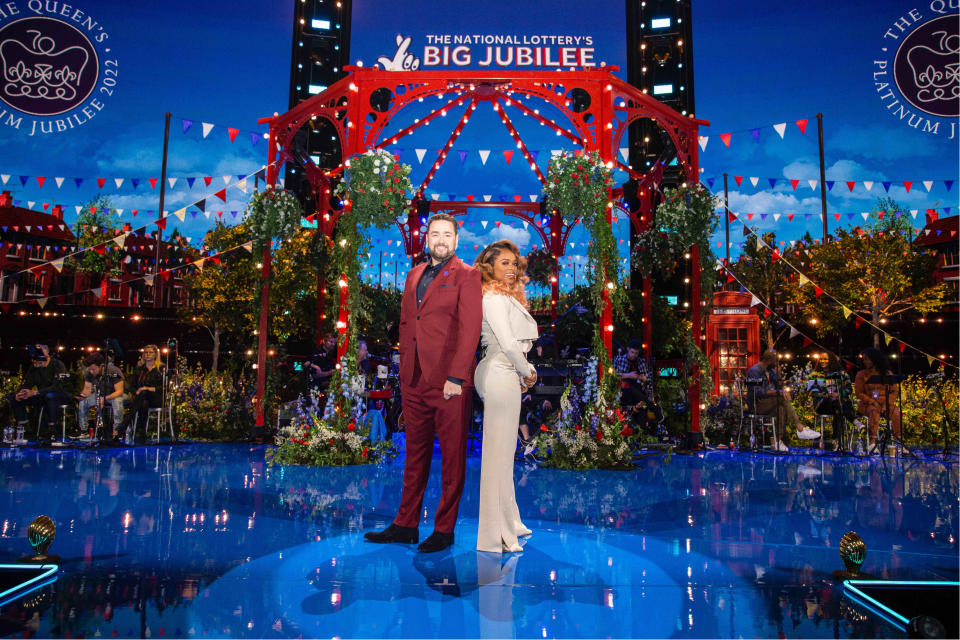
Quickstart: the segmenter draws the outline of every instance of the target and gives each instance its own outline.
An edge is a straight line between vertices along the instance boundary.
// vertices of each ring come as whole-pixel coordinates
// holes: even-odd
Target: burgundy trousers
[[[404,527],[418,527],[433,452],[435,436],[440,443],[442,488],[440,500],[435,517],[434,531],[449,533],[454,531],[465,478],[465,463],[468,425],[472,404],[472,387],[463,387],[463,394],[444,400],[442,387],[433,387],[426,382],[416,366],[412,384],[400,387],[406,434],[406,456],[401,503],[394,524]]]

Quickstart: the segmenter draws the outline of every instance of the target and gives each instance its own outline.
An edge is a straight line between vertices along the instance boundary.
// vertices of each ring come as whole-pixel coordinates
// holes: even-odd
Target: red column
[[[337,331],[340,335],[341,339],[338,340],[337,360],[338,365],[347,350],[349,339],[348,326],[349,282],[345,274],[341,274],[338,281],[339,289],[339,305],[337,325]]]
[[[268,318],[269,308],[270,270],[271,256],[269,243],[263,252],[261,274],[261,306],[258,330],[257,386],[256,420],[253,434],[255,438],[262,437],[263,429],[265,422],[265,409],[264,394],[266,382],[267,357]]]
[[[701,274],[698,244],[694,244],[690,249],[691,263],[691,295],[693,343],[702,350],[701,333],[701,294],[700,290]],[[699,371],[695,362],[691,369],[691,382],[688,394],[691,410],[691,430],[696,432],[700,431],[700,394]]]

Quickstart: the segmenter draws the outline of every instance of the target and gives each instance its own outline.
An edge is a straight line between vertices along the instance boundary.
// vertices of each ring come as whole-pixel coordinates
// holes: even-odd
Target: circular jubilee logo
[[[920,25],[905,37],[898,48],[894,59],[893,74],[899,92],[912,106],[926,113],[941,117],[957,117],[960,113],[960,38],[957,15],[939,16]]]
[[[0,59],[4,73],[3,84],[0,95],[8,105],[25,113],[36,116],[52,116],[64,113],[80,105],[94,89],[99,76],[99,65],[97,53],[89,39],[77,28],[60,20],[47,17],[32,17],[14,21],[0,28]]]
[[[96,117],[116,90],[119,73],[119,65],[109,46],[109,34],[101,23],[79,6],[54,0],[14,0],[0,4],[0,124],[29,135],[55,134],[79,127]]]

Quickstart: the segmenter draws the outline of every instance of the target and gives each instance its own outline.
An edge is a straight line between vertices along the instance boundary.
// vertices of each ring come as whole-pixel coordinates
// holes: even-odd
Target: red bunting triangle
[[[771,254],[771,263],[775,262],[781,258],[781,256],[778,250],[774,249]]]
[[[736,215],[732,212],[728,212],[728,222],[734,222],[736,219]]]
[[[729,283],[734,281],[735,279],[735,278],[732,273],[728,273],[727,276],[727,282]]]
[[[97,178],[96,181],[98,185],[98,188],[102,189],[104,187],[106,179],[102,178]]]
[[[161,218],[154,222],[159,228],[165,230],[166,228],[166,218]]]
[[[214,195],[219,198],[223,201],[225,202],[225,189],[220,189],[222,190],[217,191]]]
[[[769,317],[771,314],[770,308],[764,307],[764,317]]]
[[[812,344],[812,340],[805,336],[803,338],[803,347],[806,347]]]
[[[473,202],[475,196],[471,194],[467,194],[467,198],[468,202]]]
[[[795,214],[791,213],[789,214],[787,214],[788,220],[788,221],[792,221],[794,217]]]
[[[457,220],[459,227],[461,227],[462,228],[464,224],[464,220]]]
[[[37,176],[37,181],[40,188],[42,188],[44,183],[46,179],[46,177],[41,176]]]
[[[816,297],[818,297],[823,294],[823,289],[816,285],[814,285],[815,293]]]
[[[904,350],[906,346],[906,344],[902,342],[898,342],[898,346],[901,353],[903,353]]]
[[[515,193],[513,197],[515,202],[520,202],[521,200],[521,195]]]
[[[233,128],[228,128],[228,133],[231,143],[234,142],[239,132],[239,129]]]
[[[738,187],[739,186],[742,184],[743,176],[734,176],[735,181]]]
[[[46,211],[49,207],[49,203],[45,203],[47,202],[43,203],[43,209]]]
[[[211,184],[212,178],[213,177],[208,176],[204,176],[203,179],[206,186],[208,186]]]
[[[503,153],[506,163],[508,166],[510,164],[512,157],[514,153],[514,150],[504,150]]]
[[[856,315],[855,320],[855,328],[859,328],[863,323],[863,321],[861,317]]]
[[[913,182],[914,181],[904,181],[904,183],[903,183],[907,193],[909,193],[911,189]]]
[[[796,190],[800,181],[797,179],[792,179],[790,180],[793,190]]]
[[[724,143],[726,147],[730,148],[731,137],[732,133],[723,133],[725,134],[720,134],[719,136]]]
[[[102,256],[105,255],[106,250],[105,246],[100,245],[102,246],[97,246],[93,248],[95,252]]]
[[[157,182],[157,178],[149,178],[148,181],[151,187],[151,189],[155,189],[156,184]]]
[[[802,134],[805,134],[806,126],[807,128],[808,119],[802,119],[804,120],[800,120],[796,121],[796,124],[801,131]]]
[[[842,214],[838,213],[836,213],[835,215],[834,213],[835,220],[839,222]]]
[[[753,219],[753,218],[755,214],[753,213],[747,213],[748,221]]]
[[[135,218],[136,217],[138,213],[138,209],[134,209],[132,210],[132,214]]]
[[[848,186],[848,191],[852,192],[857,182],[853,181],[846,181],[846,185]]]
[[[497,228],[499,228],[501,225],[501,221],[496,221],[496,223],[495,223]]]

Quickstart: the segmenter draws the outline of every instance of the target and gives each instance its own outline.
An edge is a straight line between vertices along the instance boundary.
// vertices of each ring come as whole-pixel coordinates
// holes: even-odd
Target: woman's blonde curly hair
[[[527,261],[521,254],[517,246],[509,240],[501,239],[485,247],[474,261],[474,267],[480,271],[482,280],[482,291],[485,293],[489,291],[513,297],[517,300],[527,309],[528,305],[525,293],[525,284],[529,281],[529,277],[525,275],[527,265]],[[505,250],[511,252],[517,257],[518,271],[515,283],[511,286],[494,278],[494,263],[500,253]]]

